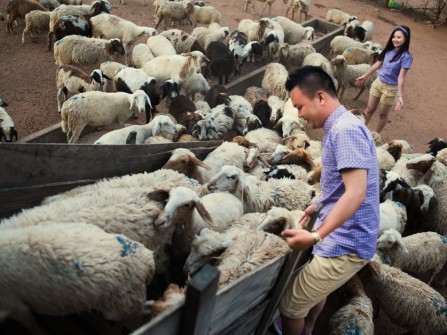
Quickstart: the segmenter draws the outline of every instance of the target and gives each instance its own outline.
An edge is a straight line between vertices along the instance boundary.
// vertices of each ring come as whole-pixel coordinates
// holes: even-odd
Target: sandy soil
[[[435,137],[446,137],[447,121],[443,114],[447,108],[444,85],[446,79],[447,49],[447,25],[434,30],[428,25],[424,19],[411,17],[400,12],[376,7],[375,1],[333,0],[313,0],[309,11],[310,17],[324,18],[328,9],[337,7],[353,15],[357,15],[362,20],[372,20],[375,24],[375,34],[373,41],[385,44],[395,24],[403,24],[411,27],[412,39],[410,50],[414,58],[413,66],[407,77],[404,100],[404,108],[398,113],[392,112],[390,122],[382,133],[384,142],[394,139],[405,139],[413,145],[416,152],[425,152],[428,141]],[[47,51],[46,34],[42,34],[33,44],[28,37],[26,44],[21,44],[21,33],[24,27],[23,21],[19,20],[18,26],[14,26],[15,35],[7,34],[5,22],[0,22],[0,97],[9,103],[8,111],[15,121],[18,133],[21,138],[55,124],[60,121],[56,103],[55,68],[53,54]],[[143,6],[142,0],[128,0],[127,5],[122,5],[116,0],[112,0],[113,6],[112,13],[142,25],[154,26],[152,2],[148,1],[148,6]],[[244,0],[208,0],[204,2],[218,8],[222,13],[222,24],[236,30],[239,21],[246,17],[256,19],[260,17],[244,11]],[[352,101],[352,97],[356,94],[356,90],[351,89],[343,102],[349,108],[357,107],[364,110],[368,96],[365,92],[358,101]],[[377,334],[394,334],[403,332],[383,318],[377,326]],[[286,6],[281,0],[277,0],[272,7],[271,15],[285,15]],[[0,11],[6,16],[6,0],[0,0]],[[324,334],[323,324],[317,327],[315,334]],[[377,117],[373,116],[370,127],[374,131]],[[259,12],[263,3],[256,2],[256,8]],[[190,31],[190,27],[182,26],[183,30]],[[82,67],[87,71],[93,67]]]

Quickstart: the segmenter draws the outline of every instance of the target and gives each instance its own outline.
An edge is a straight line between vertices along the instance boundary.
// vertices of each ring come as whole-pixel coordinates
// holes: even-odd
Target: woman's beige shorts
[[[369,94],[375,97],[380,98],[380,102],[384,105],[390,105],[390,106],[394,105],[397,99],[398,94],[398,90],[397,85],[392,85],[386,84],[380,81],[381,80],[377,77],[375,81],[373,83],[370,89],[370,90]]]
[[[289,284],[280,302],[279,307],[280,313],[288,318],[297,319],[306,317],[312,307],[313,307],[333,292],[344,284],[363,267],[368,263],[368,260],[360,258],[354,254],[350,254],[332,258],[315,256],[304,267]]]

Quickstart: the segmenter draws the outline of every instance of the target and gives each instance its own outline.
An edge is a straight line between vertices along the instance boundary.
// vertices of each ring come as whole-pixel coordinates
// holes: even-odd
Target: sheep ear
[[[195,165],[200,166],[208,170],[211,170],[211,168],[206,164],[196,157],[192,157],[191,160]]]
[[[159,189],[149,193],[148,196],[150,200],[159,201],[164,201],[169,198],[169,195],[170,189]]]
[[[239,197],[242,203],[244,203],[244,198],[250,197],[251,195],[249,188],[242,176],[240,175],[238,179],[237,191],[239,195]]]
[[[209,213],[206,209],[201,201],[197,201],[196,204],[196,208],[202,218],[206,223],[212,227],[216,227],[216,226],[213,221],[213,219]]]
[[[152,130],[152,136],[155,136],[159,134],[160,132],[160,124],[159,122],[155,122],[155,124]]]
[[[402,239],[399,239],[396,241],[398,246],[404,253],[408,254],[409,252],[409,251],[403,242]]]

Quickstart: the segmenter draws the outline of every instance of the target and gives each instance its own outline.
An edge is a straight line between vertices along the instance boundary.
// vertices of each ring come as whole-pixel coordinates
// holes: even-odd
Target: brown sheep
[[[7,31],[12,34],[13,32],[12,25],[14,21],[18,18],[25,19],[26,14],[33,10],[48,11],[46,8],[37,2],[30,0],[10,0],[7,5]]]

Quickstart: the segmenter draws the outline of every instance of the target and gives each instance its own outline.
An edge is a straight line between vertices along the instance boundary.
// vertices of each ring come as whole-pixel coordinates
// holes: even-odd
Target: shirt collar
[[[346,108],[342,105],[340,105],[326,120],[323,125],[323,127],[322,127],[325,134],[327,134],[331,129],[340,117],[346,112],[347,112]]]

